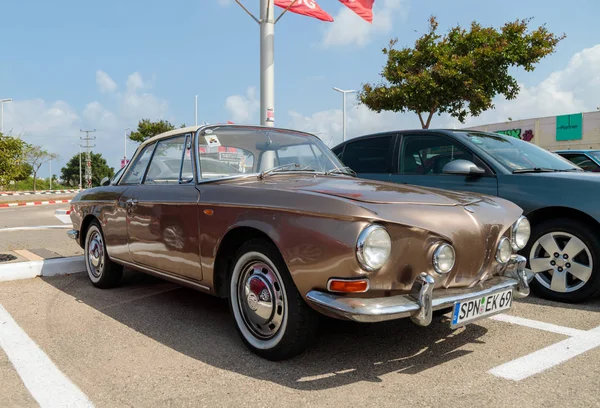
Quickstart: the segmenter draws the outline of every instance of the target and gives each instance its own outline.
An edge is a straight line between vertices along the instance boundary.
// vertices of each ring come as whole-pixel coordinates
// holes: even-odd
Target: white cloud
[[[101,70],[96,71],[96,83],[100,92],[105,93],[111,93],[116,91],[117,87],[116,83],[108,74]]]
[[[53,173],[60,174],[60,168],[75,154],[79,152],[78,144],[82,142],[80,129],[97,130],[89,135],[97,138],[90,143],[97,145],[91,149],[104,155],[109,165],[118,169],[120,165],[119,160],[123,157],[124,141],[124,128],[128,127],[135,128],[140,118],[161,119],[173,119],[167,117],[169,106],[166,101],[150,93],[141,91],[149,87],[139,73],[129,75],[124,92],[116,92],[119,86],[104,72],[99,70],[96,74],[96,82],[100,92],[112,92],[114,97],[106,107],[98,101],[88,102],[80,113],[65,101],[48,102],[41,99],[27,100],[16,100],[4,106],[4,129],[7,134],[20,135],[26,142],[42,146],[47,150],[60,155],[59,161],[52,164]],[[137,145],[130,141],[127,148],[129,158]],[[46,177],[48,168],[42,167],[40,175]]]
[[[257,116],[260,106],[260,102],[257,98],[257,92],[255,87],[249,87],[246,92],[246,95],[233,95],[226,98],[225,107],[230,116],[230,120],[231,120],[237,123],[248,123],[257,122],[255,119]]]
[[[218,4],[221,6],[227,6],[232,5],[230,4],[234,1],[232,0],[218,0]]]
[[[553,73],[536,86],[523,86],[518,97],[510,102],[500,98],[496,103],[496,108],[486,112],[476,118],[469,118],[464,125],[448,115],[436,116],[432,119],[431,128],[458,128],[506,121],[509,116],[514,120],[594,110],[599,105],[598,96],[600,92],[600,72],[597,68],[600,64],[600,44],[575,54],[564,69]],[[388,130],[421,128],[417,115],[411,112],[406,114],[389,112],[375,113],[363,105],[356,105],[354,101],[348,101],[347,110],[347,138]],[[331,147],[341,142],[342,134],[342,109],[332,109],[306,115],[293,110],[289,112],[289,123],[285,126],[316,133]]]
[[[342,6],[339,12],[334,18],[334,22],[330,24],[325,32],[322,43],[325,47],[354,45],[361,47],[369,43],[374,35],[386,34],[392,31],[393,25],[393,19],[397,14],[402,18],[406,18],[409,6],[408,0],[381,0],[374,3],[373,14],[373,23],[369,24],[346,6]]]
[[[600,44],[575,54],[564,69],[554,72],[536,86],[527,86],[520,84],[521,90],[517,98],[511,102],[499,97],[495,104],[495,109],[485,112],[477,118],[469,117],[464,125],[453,119],[449,121],[458,127],[481,125],[506,121],[510,117],[514,120],[581,112],[595,110],[599,103],[598,96],[600,92],[600,72],[598,68],[600,64]]]

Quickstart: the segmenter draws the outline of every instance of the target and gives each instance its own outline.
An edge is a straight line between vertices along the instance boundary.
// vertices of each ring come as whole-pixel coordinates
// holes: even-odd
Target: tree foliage
[[[92,186],[99,186],[102,179],[105,177],[113,178],[114,174],[114,168],[109,166],[101,153],[96,153],[90,152],[91,157],[92,179]],[[61,169],[61,178],[63,183],[70,186],[79,186],[80,163],[79,153],[77,153],[67,162],[66,166]],[[81,159],[82,169],[81,173],[82,177],[82,184],[85,184],[85,175],[86,155],[84,152]]]
[[[175,129],[175,126],[166,120],[161,120],[153,122],[149,119],[141,119],[138,124],[137,130],[130,133],[129,138],[130,140],[141,143],[146,140],[152,137],[165,132]],[[181,128],[185,127],[185,124],[183,124],[179,127]]]
[[[416,40],[414,48],[393,49],[398,39],[391,40],[388,48],[382,49],[388,60],[381,73],[384,82],[377,84],[364,84],[358,96],[360,102],[378,113],[384,110],[398,112],[411,111],[417,113],[423,128],[428,128],[434,114],[448,113],[463,123],[468,115],[476,116],[493,107],[492,99],[499,94],[510,100],[515,98],[520,90],[517,80],[508,73],[510,68],[519,67],[531,72],[541,59],[554,52],[555,47],[566,35],[555,36],[543,26],[529,32],[528,26],[531,19],[518,20],[504,24],[500,29],[482,26],[474,21],[469,30],[455,25],[446,35],[437,33],[438,23],[435,17],[429,19],[429,31]]]
[[[31,166],[33,175],[33,190],[36,191],[36,186],[37,174],[41,166],[51,160],[56,160],[59,156],[54,153],[50,153],[44,149],[40,146],[32,145],[27,145],[24,152],[25,161]]]
[[[11,181],[20,179],[26,170],[24,166],[23,155],[27,144],[19,138],[13,137],[0,133],[0,186],[6,186]],[[25,178],[29,175],[27,174]]]

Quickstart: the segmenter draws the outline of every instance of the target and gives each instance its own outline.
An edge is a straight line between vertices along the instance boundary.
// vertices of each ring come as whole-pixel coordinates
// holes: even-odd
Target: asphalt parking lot
[[[76,393],[78,406],[93,405],[98,407],[143,406],[341,406],[433,406],[456,407],[473,406],[590,407],[600,405],[600,300],[581,305],[557,304],[534,298],[518,301],[509,313],[452,331],[445,317],[440,317],[428,328],[417,327],[407,320],[368,325],[326,320],[321,327],[317,343],[306,353],[292,360],[275,363],[258,358],[246,350],[239,339],[224,301],[138,273],[128,271],[120,288],[102,291],[91,286],[84,274],[0,283],[1,324],[5,326],[0,342],[4,349],[0,351],[0,407],[38,407],[33,395],[52,393],[53,387],[61,387],[60,375],[73,386],[60,394]],[[31,376],[40,375],[35,353],[25,352],[27,341],[11,339],[11,327],[21,328],[24,337],[31,340],[57,369],[44,376],[49,385],[44,389],[32,389]],[[23,360],[15,361],[15,349],[19,349]],[[14,356],[9,361],[7,347]]]

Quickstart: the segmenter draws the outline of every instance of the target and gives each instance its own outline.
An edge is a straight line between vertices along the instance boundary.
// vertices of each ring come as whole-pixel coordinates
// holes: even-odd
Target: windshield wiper
[[[536,168],[529,168],[517,169],[512,172],[513,174],[524,173],[533,173],[552,172],[556,172],[559,170],[548,168],[534,167]]]
[[[352,175],[356,177],[357,173],[349,167],[347,166],[343,166],[345,167],[335,167],[337,168],[331,170],[324,173],[325,175],[338,174]]]
[[[265,170],[258,175],[258,178],[262,179],[267,175],[275,172],[286,171],[309,171],[313,172],[316,170],[310,169],[310,166],[306,166],[302,168],[296,169],[294,169],[300,167],[300,165],[296,163],[289,163],[282,165],[278,166]]]

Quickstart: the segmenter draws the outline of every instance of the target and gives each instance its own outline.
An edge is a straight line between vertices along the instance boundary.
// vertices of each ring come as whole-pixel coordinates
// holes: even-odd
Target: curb
[[[30,191],[8,192],[0,192],[0,196],[4,196],[25,195],[49,194],[54,194],[75,193],[81,191],[79,190],[40,190],[36,191]]]
[[[51,204],[68,203],[72,201],[70,200],[51,200],[47,201],[36,201],[32,202],[16,203],[0,203],[0,208],[16,207],[20,206],[24,206],[45,205]]]
[[[55,215],[70,215],[71,211],[72,210],[68,210],[60,209],[55,211]]]
[[[85,272],[85,262],[83,256],[74,257],[56,258],[37,261],[31,261],[0,264],[0,282],[28,279],[34,278],[40,276],[52,276],[67,275],[77,273]]]

